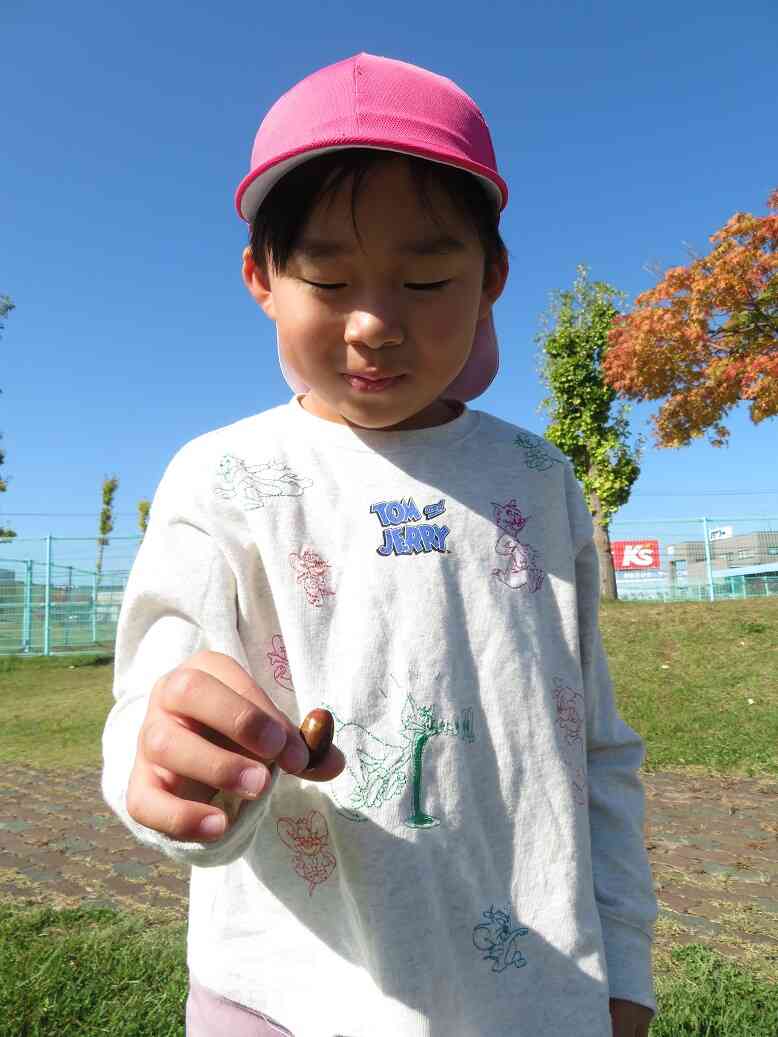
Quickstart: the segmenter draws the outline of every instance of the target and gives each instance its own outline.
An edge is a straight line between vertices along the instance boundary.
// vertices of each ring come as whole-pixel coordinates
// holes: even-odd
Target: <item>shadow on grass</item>
[[[57,909],[25,905],[0,904],[0,1033],[5,1037],[60,1037],[105,1034],[114,1037],[183,1037],[187,978],[185,937],[186,923],[161,912],[124,912],[103,908]],[[651,1027],[650,1037],[774,1037],[778,1032],[778,985],[766,983],[718,954],[698,944],[673,949],[666,974],[657,977],[659,1012]]]

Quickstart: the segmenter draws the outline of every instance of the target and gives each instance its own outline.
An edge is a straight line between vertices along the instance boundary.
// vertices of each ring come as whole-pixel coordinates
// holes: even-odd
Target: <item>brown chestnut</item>
[[[314,768],[322,762],[332,742],[334,734],[334,717],[327,709],[317,708],[308,713],[299,727],[299,733],[309,750],[310,756],[309,768]]]

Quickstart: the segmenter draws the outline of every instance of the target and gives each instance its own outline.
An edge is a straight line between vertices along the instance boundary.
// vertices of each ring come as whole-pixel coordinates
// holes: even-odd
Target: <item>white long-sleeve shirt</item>
[[[616,711],[598,626],[598,571],[590,517],[568,461],[551,443],[471,408],[444,426],[405,432],[363,431],[317,418],[292,401],[196,438],[179,450],[163,475],[125,593],[117,632],[114,697],[103,738],[105,799],[140,841],[191,867],[188,968],[204,986],[283,1022],[298,1037],[482,1037],[486,1035],[607,1037],[609,995],[655,1007],[650,952],[656,904],[643,837],[642,742]],[[208,844],[176,841],[137,824],[126,813],[126,790],[149,695],[158,678],[203,648],[237,660],[296,724],[314,706],[331,709],[348,767],[333,783],[310,783],[276,770],[271,792],[244,806],[221,840]]]

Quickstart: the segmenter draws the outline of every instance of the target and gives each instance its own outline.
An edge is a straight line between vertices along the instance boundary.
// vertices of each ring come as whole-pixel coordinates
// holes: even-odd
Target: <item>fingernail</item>
[[[198,830],[200,834],[211,837],[222,835],[225,830],[226,824],[226,818],[222,815],[212,814],[203,819],[200,824]]]
[[[264,787],[266,782],[266,772],[262,771],[257,768],[247,768],[241,774],[239,780],[239,789],[243,792],[254,797],[258,796]]]

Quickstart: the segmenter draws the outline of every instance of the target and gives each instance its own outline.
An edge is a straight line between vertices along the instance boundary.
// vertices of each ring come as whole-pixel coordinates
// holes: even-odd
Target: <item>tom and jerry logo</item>
[[[396,501],[380,501],[371,505],[370,512],[377,515],[383,531],[384,543],[376,549],[380,556],[421,554],[434,551],[446,553],[446,540],[450,531],[449,527],[428,521],[445,513],[445,499],[423,507],[423,517],[412,497]],[[425,523],[422,518],[428,519]]]

